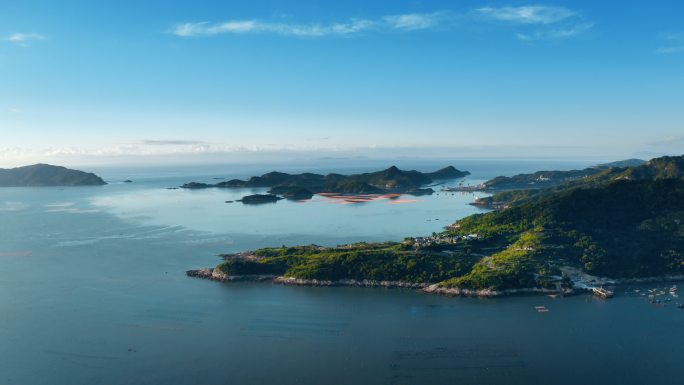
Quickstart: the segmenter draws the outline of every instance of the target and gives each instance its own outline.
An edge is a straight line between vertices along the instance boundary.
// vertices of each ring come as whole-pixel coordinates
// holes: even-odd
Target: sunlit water
[[[286,244],[340,244],[356,241],[395,240],[436,231],[456,219],[480,210],[468,205],[474,195],[441,193],[419,198],[381,199],[361,204],[343,204],[321,196],[305,203],[284,201],[254,207],[225,201],[238,199],[253,190],[166,190],[189,181],[213,181],[215,177],[244,177],[284,167],[254,167],[207,175],[200,170],[180,172],[100,170],[111,185],[85,188],[9,188],[0,190],[0,384],[209,384],[258,383],[343,384],[354,383],[417,384],[573,384],[582,383],[671,384],[679,382],[684,336],[684,312],[671,305],[656,308],[641,297],[619,296],[606,302],[583,295],[569,298],[523,297],[482,300],[424,295],[413,291],[345,288],[294,288],[260,283],[222,284],[184,277],[186,269],[216,265],[219,253]],[[508,174],[550,167],[567,168],[587,165],[562,163],[471,161],[467,166],[453,165],[473,171],[469,184],[500,174]],[[289,171],[347,171],[299,167]],[[535,305],[547,305],[549,313],[536,313]],[[425,164],[420,170],[429,171],[445,164]],[[128,178],[135,179],[133,184],[119,183]]]

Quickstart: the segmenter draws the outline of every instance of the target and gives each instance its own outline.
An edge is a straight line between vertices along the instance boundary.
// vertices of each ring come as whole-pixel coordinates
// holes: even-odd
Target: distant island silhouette
[[[44,164],[37,164],[9,169],[0,169],[0,187],[34,187],[57,186],[95,186],[108,184],[102,178],[94,174],[59,166]]]
[[[213,184],[193,182],[187,183],[180,187],[188,189],[219,188],[270,188],[269,193],[282,195],[289,199],[309,199],[315,193],[332,192],[340,194],[368,194],[399,193],[417,195],[431,194],[435,191],[426,186],[439,180],[458,179],[471,174],[467,171],[462,171],[450,166],[444,168],[434,172],[426,173],[413,170],[409,171],[401,170],[395,166],[384,170],[370,173],[347,175],[332,173],[325,175],[312,173],[290,174],[275,171],[259,176],[254,176],[247,180],[234,179]]]

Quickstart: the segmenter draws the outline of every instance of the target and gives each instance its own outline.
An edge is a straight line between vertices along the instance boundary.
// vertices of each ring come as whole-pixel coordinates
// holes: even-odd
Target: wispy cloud
[[[340,23],[329,25],[312,24],[306,25],[278,23],[270,23],[253,20],[236,20],[215,24],[206,22],[178,24],[173,31],[174,35],[185,37],[210,36],[224,34],[230,34],[269,33],[281,35],[301,37],[319,37],[329,35],[348,35],[370,29],[371,25],[369,21],[365,20],[358,20],[347,23]]]
[[[665,47],[661,47],[657,49],[656,48],[656,53],[660,53],[664,54],[673,53],[684,52],[684,45],[674,45],[676,46]]]
[[[665,40],[667,40],[684,41],[684,32],[665,32],[660,34],[660,37]]]
[[[24,110],[20,108],[16,107],[11,107],[7,109],[7,112],[11,114],[20,114],[24,112]]]
[[[657,49],[656,48],[656,53],[663,54],[671,54],[675,53],[684,52],[684,45],[678,45],[680,46],[675,46],[661,47]]]
[[[37,33],[14,33],[1,39],[7,41],[14,43],[18,45],[26,46],[29,42],[34,41],[43,41],[49,39],[45,35]]]
[[[383,20],[386,26],[392,29],[401,30],[408,30],[406,31],[415,30],[428,29],[434,27],[440,23],[449,12],[441,11],[443,12],[437,12],[426,14],[414,14],[392,15],[384,17]]]
[[[169,146],[190,145],[201,145],[206,143],[201,141],[187,140],[144,140],[140,143],[143,145],[158,146]]]
[[[536,30],[531,33],[517,33],[516,35],[519,39],[527,41],[538,40],[551,40],[567,38],[584,33],[593,27],[593,23],[586,23],[576,24],[558,28],[553,28],[542,30]]]
[[[476,9],[479,14],[486,18],[502,21],[524,24],[551,24],[559,22],[576,15],[576,12],[563,7],[543,6],[523,6],[519,7],[501,7],[497,8],[491,7],[487,7]]]
[[[348,36],[374,30],[379,31],[383,30],[410,31],[429,29],[439,24],[446,12],[434,12],[436,13],[390,15],[377,19],[352,19],[347,21],[324,24],[320,23],[300,24],[295,23],[267,22],[256,20],[232,20],[220,23],[201,22],[177,24],[172,30],[172,34],[183,37],[212,36],[223,34],[274,34],[286,36],[303,37]]]
[[[460,22],[471,23],[493,23],[516,28],[515,36],[524,41],[565,39],[590,31],[594,24],[586,19],[577,11],[568,8],[556,6],[533,5],[516,7],[486,7],[474,9],[462,14],[447,10],[428,13],[414,13],[387,15],[376,18],[354,18],[339,22],[323,23],[296,23],[250,19],[241,20],[237,19],[216,23],[206,21],[181,23],[174,26],[169,33],[182,37],[201,37],[225,35],[270,34],[274,35],[311,38],[332,36],[345,37],[374,32],[404,32],[434,29],[447,30],[457,26]]]
[[[659,54],[672,54],[677,53],[684,52],[684,33],[678,32],[679,33],[671,32],[661,33],[660,37],[665,43],[665,45],[657,48],[655,52]]]
[[[506,23],[526,30],[516,32],[515,36],[524,41],[545,40],[554,40],[568,38],[590,31],[594,24],[584,19],[579,12],[564,7],[535,5],[533,6],[507,7],[487,7],[476,9],[475,13],[477,17],[485,21]]]

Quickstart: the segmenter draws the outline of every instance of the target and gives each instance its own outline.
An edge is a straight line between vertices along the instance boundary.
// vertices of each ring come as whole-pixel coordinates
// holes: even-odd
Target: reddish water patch
[[[397,204],[404,204],[420,202],[422,200],[416,199],[395,199],[384,203],[387,204],[393,205]]]
[[[397,200],[402,194],[368,194],[348,195],[336,193],[320,193],[316,195],[328,198],[328,203],[339,204],[352,204],[365,203],[380,200]]]

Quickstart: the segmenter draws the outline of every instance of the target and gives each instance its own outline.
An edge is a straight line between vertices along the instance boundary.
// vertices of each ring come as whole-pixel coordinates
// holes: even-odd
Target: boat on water
[[[592,292],[595,296],[606,299],[608,298],[612,298],[614,296],[614,292],[609,290],[602,287],[594,287],[593,289],[592,287]]]

